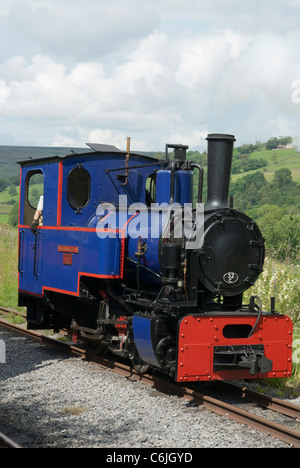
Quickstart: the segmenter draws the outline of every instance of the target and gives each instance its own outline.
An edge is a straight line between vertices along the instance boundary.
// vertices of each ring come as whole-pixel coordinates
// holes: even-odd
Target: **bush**
[[[270,296],[276,296],[276,310],[280,313],[288,315],[292,320],[295,326],[300,326],[300,265],[295,265],[286,263],[282,263],[271,258],[266,258],[263,272],[253,287],[252,287],[245,293],[244,300],[245,303],[249,302],[250,294],[257,295],[261,298],[264,311],[265,310],[270,310]]]
[[[257,209],[250,212],[260,228],[266,241],[266,247],[268,254],[279,260],[293,260],[296,264],[299,260],[300,230],[300,215],[299,211],[292,208],[281,207],[267,204]]]

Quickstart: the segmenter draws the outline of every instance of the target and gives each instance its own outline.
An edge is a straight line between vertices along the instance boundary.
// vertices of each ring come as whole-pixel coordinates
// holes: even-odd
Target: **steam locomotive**
[[[252,295],[249,304],[243,304],[243,293],[254,284],[262,271],[265,252],[264,239],[256,223],[244,214],[234,209],[228,199],[234,136],[225,134],[208,134],[207,201],[202,203],[203,181],[203,167],[187,159],[188,146],[167,144],[163,160],[131,152],[129,139],[126,152],[109,145],[89,144],[90,150],[85,153],[21,161],[19,231],[19,306],[27,306],[27,321],[29,329],[68,329],[74,337],[84,341],[89,350],[100,354],[108,351],[130,360],[134,368],[141,373],[159,370],[168,374],[177,382],[290,377],[292,362],[292,324],[289,317],[276,313],[273,298],[268,312],[263,310],[260,298]],[[36,207],[32,194],[37,180],[44,196],[42,220],[32,225]]]

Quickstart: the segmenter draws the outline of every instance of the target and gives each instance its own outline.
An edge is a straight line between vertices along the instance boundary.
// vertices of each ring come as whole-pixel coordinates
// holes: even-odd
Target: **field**
[[[292,176],[294,182],[300,182],[300,153],[295,149],[269,150],[264,150],[255,152],[250,155],[250,159],[263,159],[268,162],[268,166],[260,169],[258,170],[263,173],[268,182],[272,181],[275,171],[285,167],[291,170]],[[257,171],[257,170],[246,172],[247,173],[236,174],[232,176],[232,181],[235,182],[239,178]]]
[[[8,222],[9,214],[12,207],[11,205],[1,204],[0,205],[0,224],[7,224]]]

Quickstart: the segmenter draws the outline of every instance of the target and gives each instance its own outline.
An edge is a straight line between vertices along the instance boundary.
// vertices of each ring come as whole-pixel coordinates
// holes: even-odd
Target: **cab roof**
[[[39,158],[34,159],[30,157],[24,160],[16,162],[22,166],[30,165],[34,165],[37,163],[42,163],[59,161],[71,158],[80,156],[84,157],[92,154],[99,153],[99,155],[109,154],[113,155],[114,154],[122,155],[126,156],[126,151],[123,151],[112,145],[91,143],[86,144],[92,149],[85,152],[76,152],[71,149],[68,155],[62,156],[54,156]],[[144,158],[148,161],[159,161],[158,159],[148,155],[149,154],[141,153],[130,152],[130,157],[137,158]]]

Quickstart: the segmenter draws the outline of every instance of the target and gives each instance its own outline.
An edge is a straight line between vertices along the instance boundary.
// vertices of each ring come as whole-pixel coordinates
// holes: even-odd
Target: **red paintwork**
[[[224,380],[282,377],[290,377],[292,370],[292,347],[293,331],[292,322],[289,316],[270,314],[261,317],[254,333],[250,338],[225,338],[223,332],[224,326],[241,324],[254,326],[257,317],[252,315],[235,316],[231,315],[191,316],[184,317],[179,325],[178,350],[177,381],[201,381]],[[271,372],[250,375],[248,369],[221,370],[213,371],[213,346],[246,345],[257,345],[263,343],[266,357],[273,361],[273,368]]]
[[[57,225],[58,227],[61,226],[61,222],[62,204],[62,196],[63,176],[63,163],[64,162],[60,161],[59,166],[58,186],[57,211]]]

